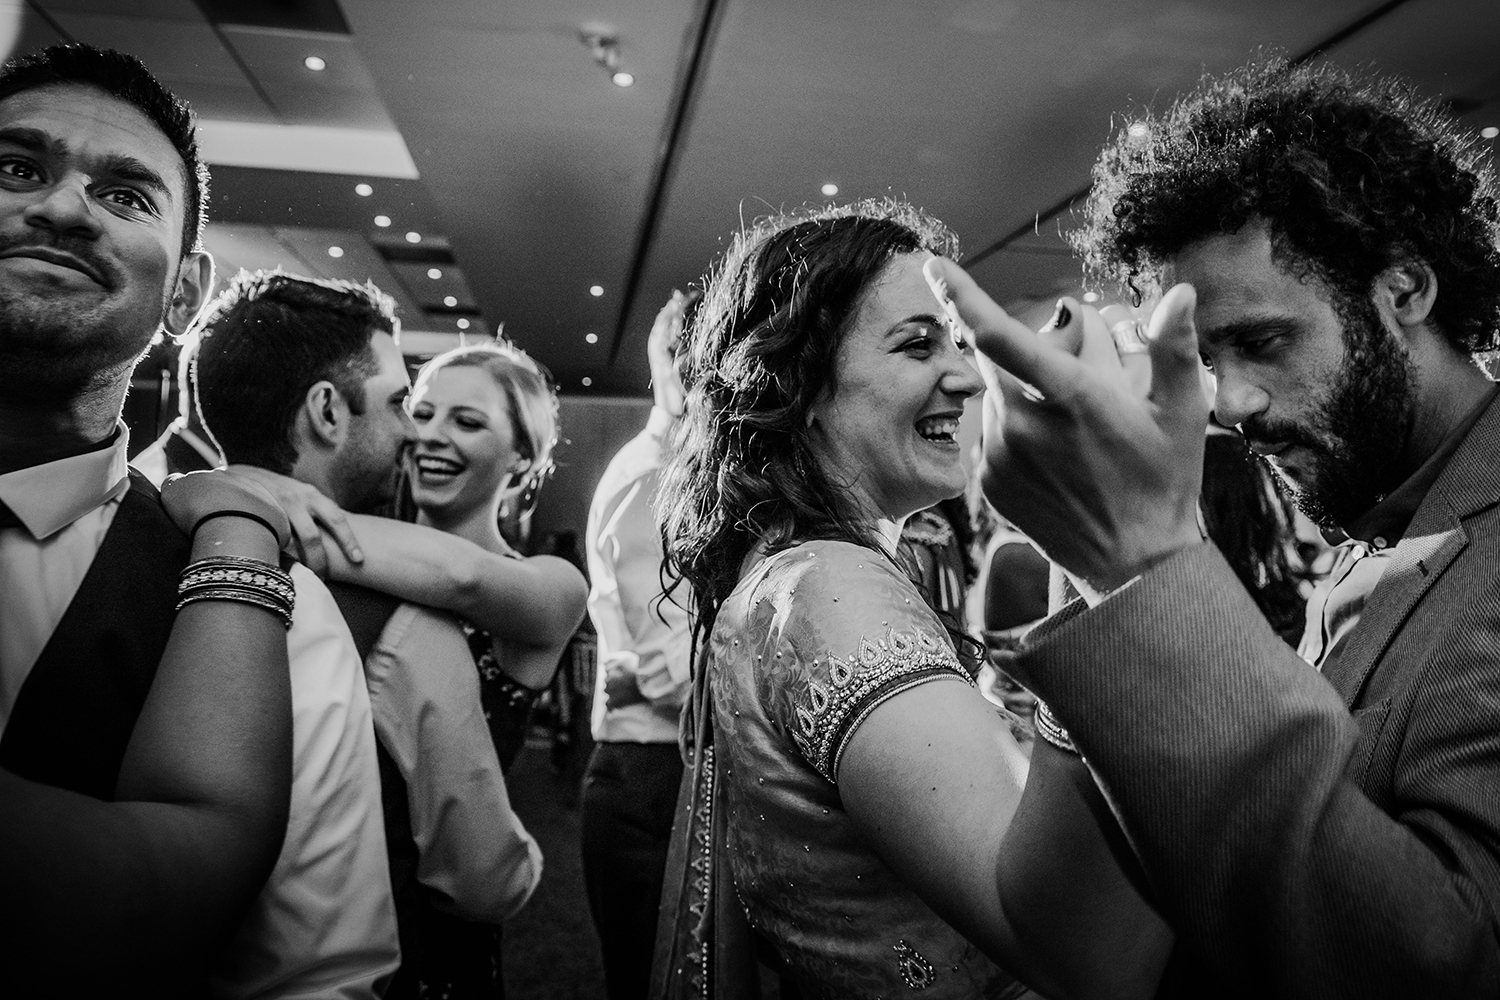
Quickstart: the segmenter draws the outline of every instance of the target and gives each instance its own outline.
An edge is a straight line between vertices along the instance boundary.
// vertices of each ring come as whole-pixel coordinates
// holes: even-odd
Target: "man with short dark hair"
[[[411,386],[396,338],[400,334],[392,299],[373,285],[314,280],[277,272],[254,272],[237,276],[203,322],[204,336],[195,373],[203,419],[228,461],[269,470],[310,483],[347,510],[369,512],[394,499],[402,450],[415,439],[404,405]]]
[[[288,636],[295,750],[290,819],[279,865],[215,978],[219,996],[373,996],[399,964],[371,704],[356,644],[328,587],[303,564],[292,569],[299,604]],[[315,480],[341,495],[379,504],[392,498],[397,456],[411,435],[402,405],[409,388],[390,299],[371,286],[309,280],[279,273],[240,273],[209,307],[200,328],[195,385],[205,423],[229,461],[262,463]]]
[[[178,606],[180,574],[190,559],[232,555],[272,578],[285,519],[270,501],[212,475],[168,488],[170,519],[155,489],[126,467],[128,431],[119,419],[132,368],[159,331],[186,331],[211,289],[212,261],[198,246],[208,183],[188,111],[132,57],[82,46],[61,45],[0,68],[0,367],[8,378],[0,409],[0,815],[0,936],[5,942],[5,983],[17,995],[102,993],[147,983],[162,996],[194,991],[272,869],[285,827],[291,734],[284,622],[261,606],[218,597]]]
[[[1039,335],[1018,327],[955,266],[937,261],[928,276],[975,331],[979,347],[1006,369],[991,380],[1006,409],[988,420],[986,480],[995,503],[1076,580],[1086,600],[1038,627],[1019,666],[1057,724],[1039,727],[1055,746],[1081,751],[1144,869],[1144,889],[1178,937],[1165,991],[1186,996],[1494,998],[1500,985],[1500,405],[1474,354],[1496,347],[1500,310],[1500,199],[1487,153],[1436,106],[1418,102],[1400,82],[1353,77],[1334,68],[1261,61],[1214,81],[1123,133],[1101,158],[1080,247],[1094,270],[1161,297],[1148,339],[1152,382],[1144,399],[1117,358],[1105,325],[1091,309],[1064,299],[1056,323]],[[1349,535],[1346,568],[1315,627],[1325,632],[1314,669],[1286,649],[1195,521],[1207,407],[1200,384],[1200,352],[1218,382],[1212,409],[1287,481],[1310,516]]]

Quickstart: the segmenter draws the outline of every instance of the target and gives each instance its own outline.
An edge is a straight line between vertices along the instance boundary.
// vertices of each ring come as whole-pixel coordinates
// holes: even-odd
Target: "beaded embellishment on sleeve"
[[[820,670],[809,682],[805,700],[799,698],[795,708],[796,727],[792,737],[805,759],[825,778],[833,782],[848,739],[867,715],[889,698],[933,678],[952,674],[974,685],[950,647],[935,635],[919,627],[909,630],[889,629],[882,640],[863,636],[856,651],[846,657],[828,655],[826,675]]]

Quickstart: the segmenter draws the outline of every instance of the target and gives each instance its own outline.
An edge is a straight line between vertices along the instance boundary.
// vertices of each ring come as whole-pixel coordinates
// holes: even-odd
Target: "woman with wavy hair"
[[[663,918],[652,993],[659,997],[742,995],[754,935],[773,948],[802,992],[809,997],[889,997],[920,989],[926,997],[1016,997],[1030,985],[1050,997],[1151,996],[1170,938],[1114,860],[1129,853],[1104,841],[1091,815],[1089,777],[1078,760],[1039,743],[1029,769],[1005,717],[973,687],[980,646],[938,618],[894,560],[904,518],[964,490],[966,473],[956,435],[964,403],[983,386],[959,332],[948,323],[921,273],[925,259],[956,255],[956,240],[940,223],[901,203],[863,203],[764,221],[738,235],[712,275],[689,337],[687,416],[658,501],[670,571],[691,585],[695,614],[695,689],[685,736],[691,747],[690,786]]]

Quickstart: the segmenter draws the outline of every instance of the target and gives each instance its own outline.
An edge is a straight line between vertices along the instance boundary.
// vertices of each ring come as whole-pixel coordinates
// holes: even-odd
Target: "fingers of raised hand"
[[[1190,284],[1178,284],[1169,290],[1153,312],[1147,333],[1152,369],[1151,399],[1169,415],[1201,427],[1207,421],[1208,405],[1203,392],[1202,370],[1194,321],[1197,294]]]
[[[1053,383],[1063,380],[1070,369],[1063,362],[1072,360],[1067,352],[1045,342],[1036,334],[1010,316],[984,292],[961,267],[943,258],[934,258],[924,263],[924,273],[935,296],[951,321],[960,322],[974,333],[976,348],[1003,369],[1047,394]]]
[[[659,310],[654,320],[650,338],[663,345],[668,345],[680,335],[685,311],[686,297],[679,291],[674,290],[670,299]]]
[[[1105,317],[1092,306],[1078,305],[1077,312],[1081,321],[1081,345],[1078,355],[1081,361],[1103,376],[1112,380],[1117,378],[1122,369],[1120,355],[1116,339]]]
[[[1051,318],[1038,332],[1038,338],[1074,356],[1078,356],[1083,347],[1083,323],[1079,321],[1079,313],[1076,301],[1069,298],[1063,298],[1058,301],[1056,310]]]

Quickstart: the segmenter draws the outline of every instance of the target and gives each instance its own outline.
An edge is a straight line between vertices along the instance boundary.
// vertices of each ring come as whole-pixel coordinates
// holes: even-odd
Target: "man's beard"
[[[345,509],[354,513],[378,513],[390,505],[395,496],[400,466],[401,452],[393,456],[374,447],[361,427],[351,437],[335,459],[333,478],[338,494],[334,499]],[[359,427],[360,418],[356,417],[355,427]]]
[[[1240,425],[1248,440],[1296,444],[1315,457],[1301,471],[1301,482],[1294,482],[1268,461],[1292,492],[1298,508],[1315,523],[1324,528],[1345,527],[1372,508],[1401,483],[1403,473],[1399,465],[1415,415],[1415,371],[1403,345],[1384,327],[1372,303],[1362,300],[1345,303],[1339,312],[1344,322],[1345,357],[1342,369],[1308,422],[1276,424],[1253,420]]]

